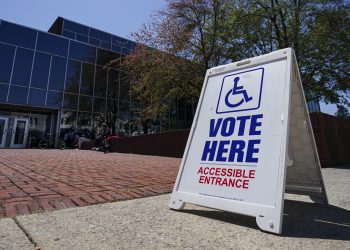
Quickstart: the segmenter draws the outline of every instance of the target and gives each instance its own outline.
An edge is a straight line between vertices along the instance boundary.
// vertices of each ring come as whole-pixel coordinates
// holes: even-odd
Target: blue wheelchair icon
[[[235,77],[234,79],[234,83],[233,88],[229,91],[228,92],[225,97],[225,103],[228,107],[233,108],[235,108],[239,106],[245,102],[249,102],[249,101],[253,100],[253,98],[248,96],[247,91],[243,89],[243,86],[238,86],[238,82],[240,79],[240,77]],[[235,103],[231,103],[229,100],[229,97],[234,96],[236,95],[243,95],[242,99]]]

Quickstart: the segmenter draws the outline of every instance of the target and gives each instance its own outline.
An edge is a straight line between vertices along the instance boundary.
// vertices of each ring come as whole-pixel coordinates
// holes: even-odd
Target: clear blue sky
[[[127,38],[131,38],[130,34],[138,30],[142,24],[151,21],[151,15],[154,11],[166,6],[166,0],[74,0],[0,0],[0,19],[7,20],[37,29],[47,31],[56,18],[59,16],[117,35]],[[329,105],[321,104],[321,108],[324,113],[335,114],[336,110],[335,105]]]
[[[163,7],[167,4],[165,0],[55,0],[0,0],[0,18],[34,28],[47,31],[56,18],[59,16],[96,28],[100,29],[113,34],[128,38],[131,38],[130,33],[138,30],[142,24],[151,20],[151,15],[153,11]]]

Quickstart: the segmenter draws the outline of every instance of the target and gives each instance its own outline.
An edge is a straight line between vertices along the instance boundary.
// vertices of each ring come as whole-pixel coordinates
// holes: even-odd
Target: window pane
[[[118,101],[115,99],[107,99],[107,107],[106,112],[109,114],[117,114],[118,112]]]
[[[126,43],[125,39],[115,36],[113,36],[112,41],[113,44],[121,46],[124,46],[125,41]]]
[[[97,64],[104,66],[114,67],[115,68],[119,68],[120,66],[120,55],[103,49],[98,49],[97,54]]]
[[[66,92],[77,93],[78,93],[79,89],[80,81],[81,63],[77,61],[71,60],[69,60],[68,63],[66,80],[65,89]]]
[[[100,40],[90,37],[89,39],[89,43],[96,46],[100,46]]]
[[[94,95],[100,97],[106,97],[107,78],[107,74],[108,70],[103,68],[99,66],[96,66],[95,85],[95,90]]]
[[[49,89],[51,90],[55,90],[62,91],[64,87],[65,74],[66,68],[66,59],[64,58],[53,56],[52,57],[50,74]]]
[[[7,45],[1,44],[0,45],[0,82],[5,83],[9,83],[10,81],[11,72],[14,58],[15,47]]]
[[[88,41],[88,37],[83,35],[77,34],[76,36],[76,40],[87,43]]]
[[[75,33],[70,31],[64,30],[63,32],[63,36],[68,38],[75,39]]]
[[[79,100],[79,111],[86,111],[91,112],[92,110],[92,97],[88,96],[84,96],[80,95]]]
[[[71,41],[69,53],[69,57],[73,59],[75,59],[92,63],[95,63],[95,48],[86,44],[81,43],[73,41]]]
[[[83,68],[82,72],[80,93],[82,94],[89,95],[93,95],[94,74],[94,65],[85,63],[83,63]]]
[[[119,85],[119,71],[111,69],[109,70],[108,79],[108,98],[117,99],[118,99]]]
[[[49,91],[47,97],[47,101],[46,105],[47,107],[56,108],[61,108],[62,100],[63,96],[62,92],[59,92]]]
[[[76,125],[77,112],[75,111],[63,111],[61,115],[61,134],[64,134],[66,129],[68,129],[72,127],[75,127]]]
[[[65,57],[67,56],[68,46],[68,40],[49,34],[41,32],[40,31],[38,35],[37,50],[38,50],[52,54],[55,54],[60,55]]]
[[[7,43],[13,44],[24,47],[29,48],[33,48],[34,50],[36,38],[36,33],[37,31],[24,27],[15,24],[9,23],[5,21],[1,21],[0,30],[0,41]]]
[[[78,95],[65,93],[64,96],[63,108],[66,109],[73,110],[77,110],[78,102]]]
[[[46,91],[47,90],[33,89],[31,87],[29,94],[29,99],[28,104],[35,106],[45,107]]]
[[[124,136],[128,136],[129,134],[129,103],[127,102],[119,102],[119,109],[118,122],[119,126],[118,130],[118,135]]]
[[[8,91],[9,85],[7,84],[0,84],[0,102],[6,102]]]
[[[90,29],[90,36],[104,41],[109,42],[111,41],[111,35],[105,32],[98,30],[94,29]]]
[[[91,113],[85,113],[79,112],[78,117],[77,123],[77,127],[80,129],[85,128],[90,128],[91,126],[91,117],[92,117]]]
[[[94,112],[105,113],[106,101],[105,99],[101,98],[95,98],[94,101]]]
[[[130,81],[129,74],[128,76],[125,72],[121,72],[120,85],[120,91],[119,100],[124,101],[129,101],[130,95],[129,97],[130,89]]]
[[[113,51],[118,53],[121,54],[122,52],[122,48],[120,46],[113,44],[112,45],[112,49]]]
[[[104,48],[109,49],[110,51],[111,47],[111,43],[106,42],[102,41],[101,42],[101,47]]]
[[[64,29],[67,29],[81,34],[88,35],[89,29],[88,27],[75,23],[65,19],[64,22]]]
[[[10,90],[8,102],[10,103],[19,104],[26,104],[27,102],[28,89],[27,87],[23,87],[15,86],[11,85],[13,86],[10,86]]]
[[[32,75],[31,86],[34,87],[45,89],[47,89],[47,85],[49,72],[50,62],[50,55],[38,52],[36,52],[35,55],[33,71]]]
[[[13,84],[23,85],[24,86],[28,86],[29,84],[30,76],[32,65],[33,55],[33,51],[25,49],[19,48],[18,47],[16,54],[16,55],[13,74],[12,81]]]

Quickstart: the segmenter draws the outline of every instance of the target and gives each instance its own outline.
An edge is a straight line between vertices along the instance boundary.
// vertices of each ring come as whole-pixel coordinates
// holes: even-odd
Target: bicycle
[[[47,134],[45,133],[43,138],[41,139],[40,140],[38,144],[39,148],[42,149],[54,148],[55,146],[55,139],[50,135],[52,134]],[[59,138],[58,141],[58,145],[57,143],[58,148],[62,150],[65,149],[65,143],[63,139]]]

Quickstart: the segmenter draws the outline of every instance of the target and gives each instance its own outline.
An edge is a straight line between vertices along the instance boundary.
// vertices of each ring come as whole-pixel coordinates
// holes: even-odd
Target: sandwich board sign
[[[256,217],[256,221],[261,230],[282,234],[282,226],[284,199],[284,192],[308,195],[328,203],[321,172],[320,165],[304,95],[300,76],[294,52],[291,47],[239,62],[212,68],[207,71],[196,113],[169,205],[170,209],[181,210],[186,202],[212,208]]]

